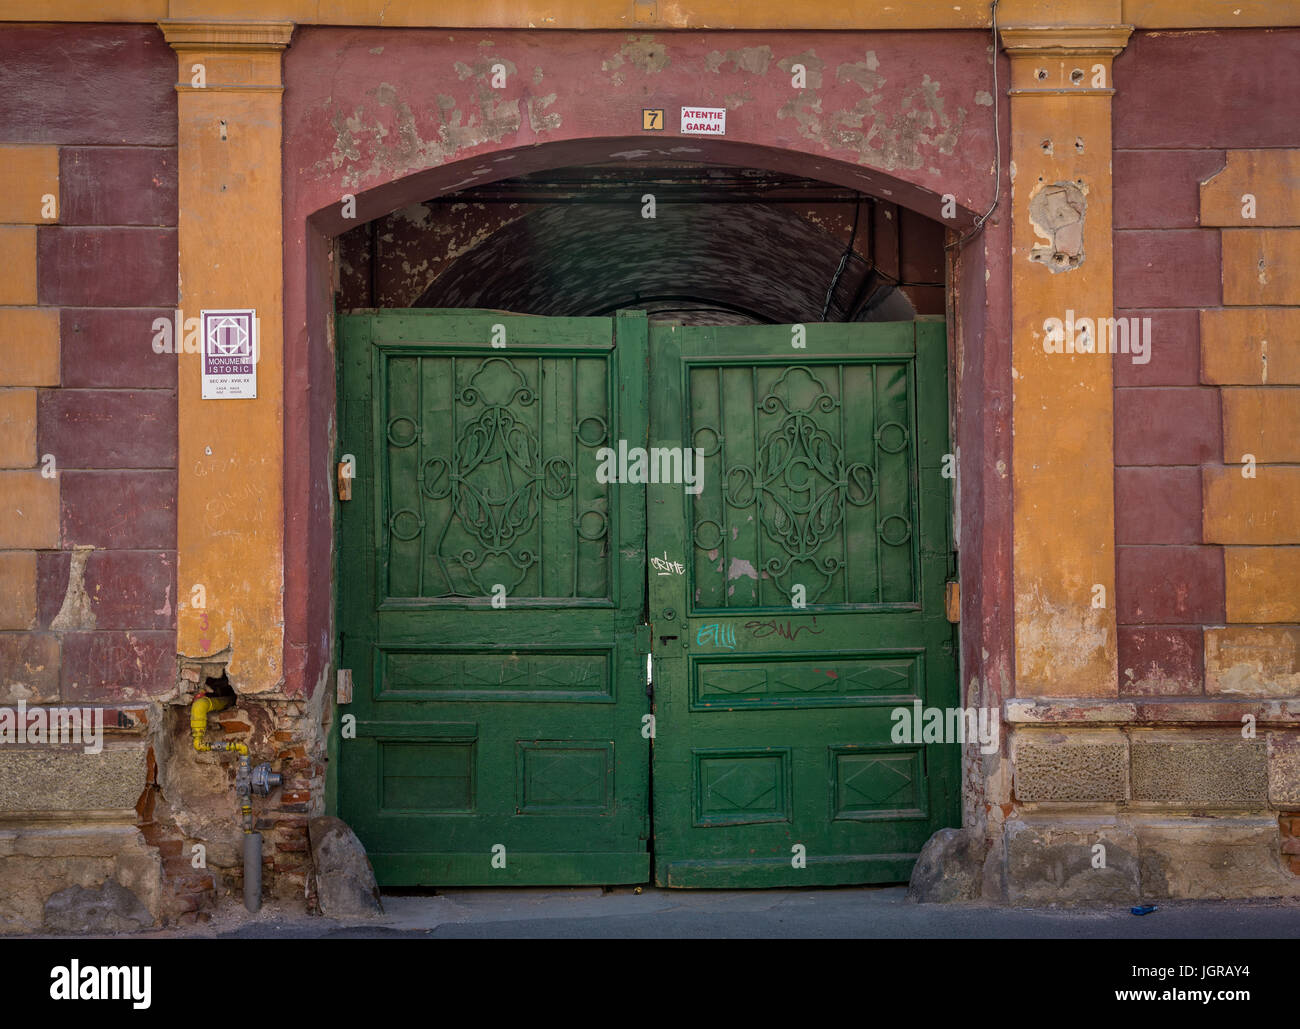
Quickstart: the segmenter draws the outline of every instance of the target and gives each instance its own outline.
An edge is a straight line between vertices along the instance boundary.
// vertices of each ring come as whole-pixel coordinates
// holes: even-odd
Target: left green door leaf
[[[339,665],[353,670],[353,702],[339,707],[339,811],[363,840],[381,885],[645,883],[649,877],[649,742],[642,730],[649,706],[635,633],[645,605],[645,487],[600,483],[596,471],[600,448],[643,445],[646,435],[646,322],[642,314],[605,318],[536,318],[485,311],[427,312],[339,317],[339,460],[355,458],[351,499],[340,503],[338,587]]]

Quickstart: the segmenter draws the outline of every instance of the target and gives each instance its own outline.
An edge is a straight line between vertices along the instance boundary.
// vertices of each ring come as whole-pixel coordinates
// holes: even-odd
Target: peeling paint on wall
[[[806,73],[806,89],[818,89],[822,87],[822,71],[825,62],[818,58],[813,50],[810,49],[802,53],[778,61],[777,66],[790,75],[794,76],[793,67],[797,64],[802,65]],[[791,105],[796,101],[792,100],[786,107]]]
[[[705,69],[711,73],[717,74],[722,67],[730,63],[735,71],[758,75],[765,75],[773,55],[771,46],[765,46],[745,48],[723,52],[714,50],[705,58]]]
[[[1028,260],[1046,265],[1054,273],[1069,271],[1080,266],[1084,260],[1083,233],[1086,210],[1086,186],[1065,181],[1039,185],[1031,195],[1029,205],[1029,218],[1036,234],[1047,241],[1047,245],[1036,245],[1031,251]]]
[[[840,62],[835,71],[835,85],[856,84],[865,94],[849,108],[842,104],[822,121],[822,97],[812,93],[814,79],[820,84],[820,61],[816,76],[808,63],[810,88],[780,107],[777,118],[795,118],[799,135],[826,148],[841,147],[854,151],[860,163],[892,171],[900,169],[914,170],[927,165],[922,149],[935,146],[942,154],[952,154],[968,113],[964,107],[957,107],[955,115],[946,114],[940,83],[926,74],[919,84],[904,94],[896,111],[879,110],[887,81],[875,51],[868,51],[862,61]],[[778,63],[786,71],[798,61],[792,59]]]
[[[1037,585],[1029,591],[1020,593],[1016,598],[1016,609],[1027,616],[1016,620],[1017,648],[1020,653],[1052,655],[1052,660],[1065,666],[1061,674],[1069,676],[1071,666],[1083,675],[1095,663],[1097,653],[1107,653],[1113,644],[1102,612],[1084,606],[1060,607],[1044,597]]]
[[[626,64],[646,74],[657,74],[671,63],[665,44],[656,41],[653,35],[634,35],[609,59],[601,64],[602,71],[613,71],[612,81],[615,85],[621,86],[625,83],[626,75],[622,67]]]
[[[530,128],[536,133],[561,128],[561,118],[558,112],[543,114],[539,113],[551,106],[557,100],[557,94],[553,92],[543,97],[530,97],[527,101],[527,105]]]
[[[412,107],[398,96],[397,88],[385,81],[369,92],[381,109],[391,109],[392,115],[386,118],[357,109],[350,115],[335,110],[330,119],[336,135],[330,159],[333,169],[343,168],[342,183],[346,189],[357,189],[365,181],[402,174],[445,163],[461,150],[500,140],[519,131],[522,121],[519,99],[506,100],[486,84],[492,61],[479,61],[472,67],[459,65],[471,74],[482,74],[483,83],[476,93],[476,108],[467,115],[450,95],[438,94],[436,100],[440,124],[437,138],[422,137]],[[543,110],[555,101],[555,93],[547,97],[528,100],[530,124],[536,132],[560,127],[558,113],[536,114],[534,105]],[[363,140],[372,156],[368,167],[361,167]],[[509,72],[514,65],[504,61]]]

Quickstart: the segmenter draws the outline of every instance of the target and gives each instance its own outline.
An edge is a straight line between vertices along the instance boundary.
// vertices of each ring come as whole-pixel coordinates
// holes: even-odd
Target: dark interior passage
[[[645,309],[654,317],[690,324],[749,324],[833,321],[894,321],[944,312],[944,226],[902,207],[821,182],[756,170],[681,165],[636,168],[622,164],[554,171],[505,181],[413,205],[344,234],[339,241],[339,311],[373,307],[482,308],[551,316],[604,316],[622,307]]]

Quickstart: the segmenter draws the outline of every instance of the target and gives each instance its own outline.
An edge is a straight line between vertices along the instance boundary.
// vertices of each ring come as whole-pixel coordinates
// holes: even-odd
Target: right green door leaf
[[[697,480],[647,485],[649,620],[652,626],[655,727],[653,770],[655,878],[660,885],[692,887],[779,887],[906,880],[920,848],[935,829],[958,822],[959,747],[922,738],[925,710],[957,705],[953,629],[944,616],[944,584],[950,573],[949,482],[941,473],[947,442],[946,346],[943,321],[842,325],[650,328],[650,446],[695,451],[702,459]]]

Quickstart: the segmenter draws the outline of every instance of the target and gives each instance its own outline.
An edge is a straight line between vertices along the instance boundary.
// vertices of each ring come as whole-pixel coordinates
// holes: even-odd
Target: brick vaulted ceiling
[[[632,169],[622,166],[563,170],[515,179],[413,205],[341,236],[339,310],[373,307],[474,307],[550,316],[605,315],[623,306],[645,309],[657,317],[697,324],[814,322],[856,320],[894,320],[943,311],[944,227],[902,208],[823,183],[753,170],[691,167]],[[655,217],[644,217],[648,195],[654,196]]]

